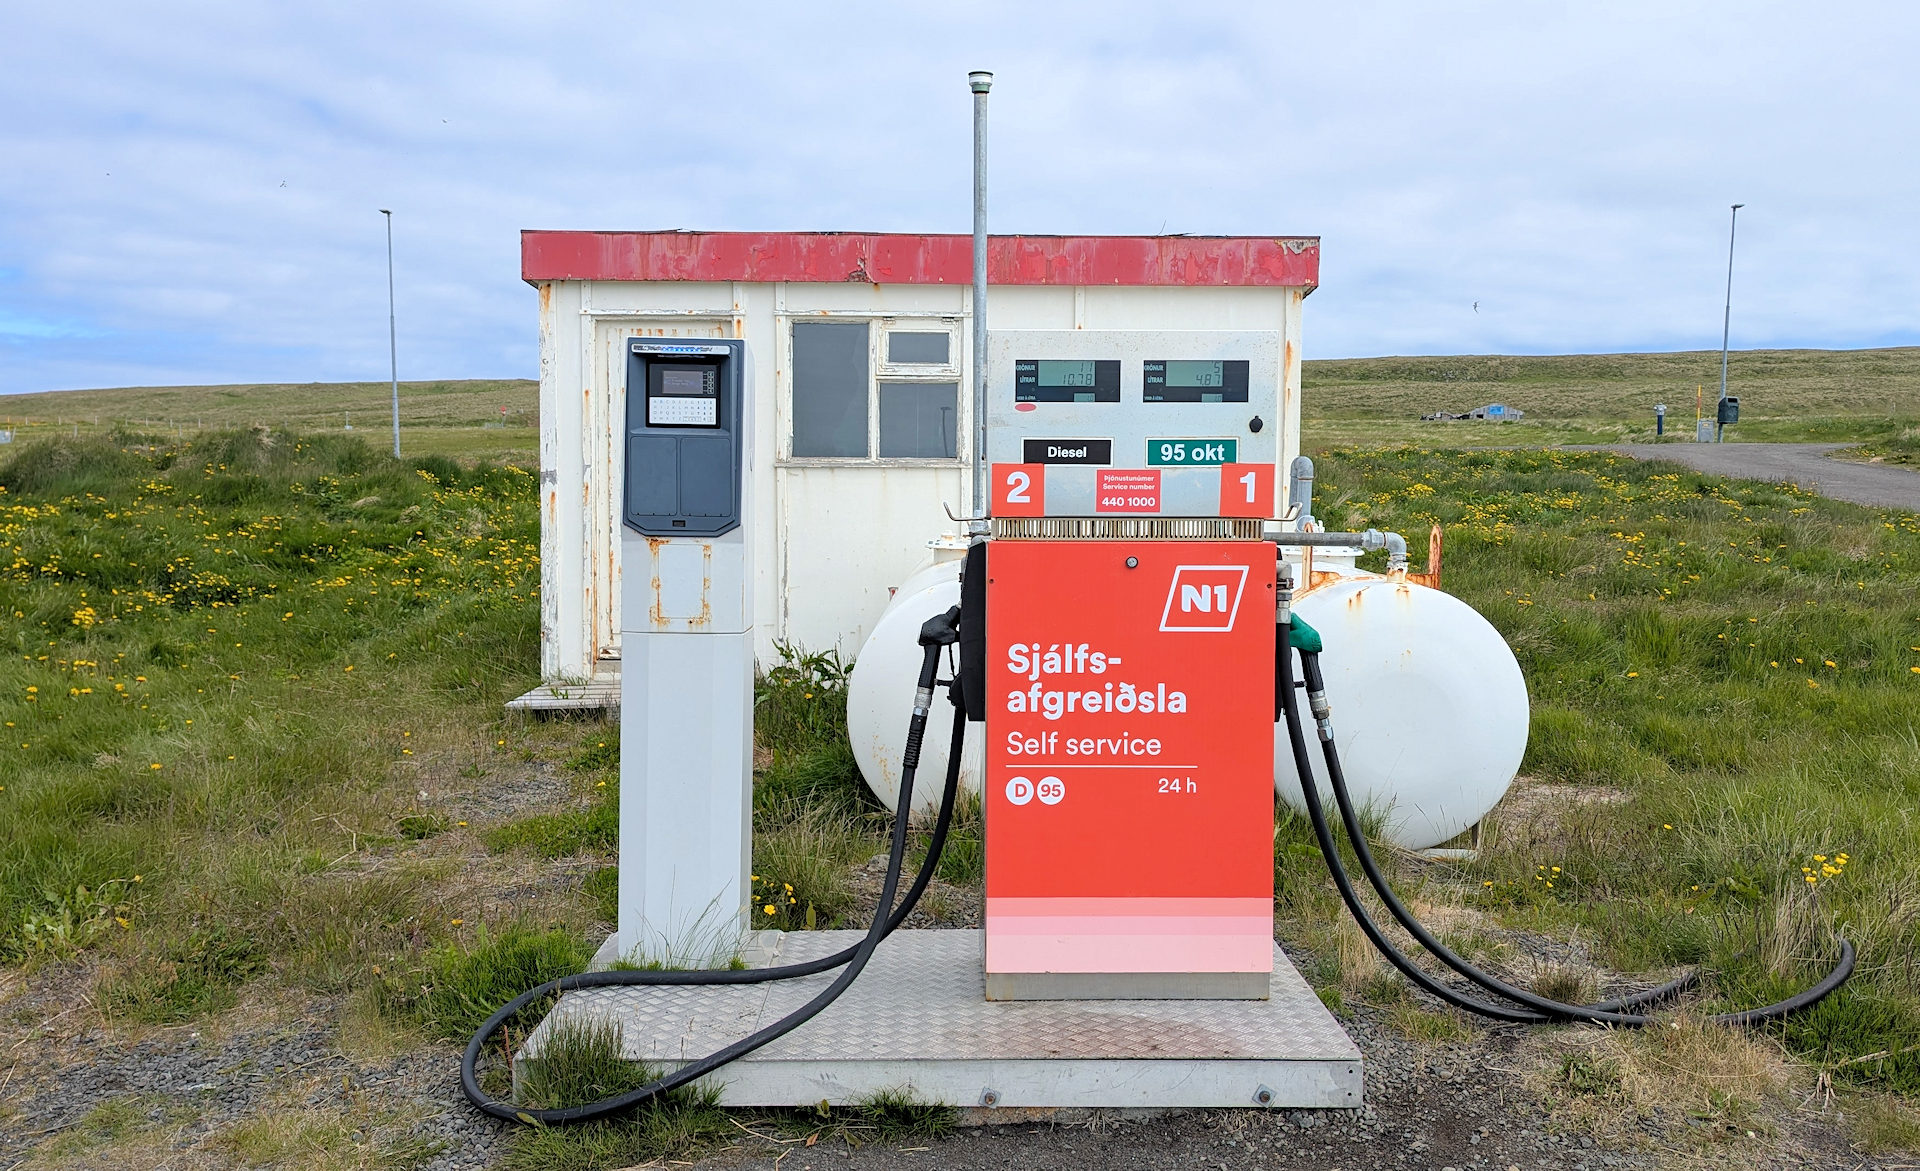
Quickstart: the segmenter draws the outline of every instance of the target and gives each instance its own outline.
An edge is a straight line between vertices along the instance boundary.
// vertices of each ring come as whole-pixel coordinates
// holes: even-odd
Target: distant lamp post
[[[384,208],[379,210],[386,219],[387,241],[387,260],[389,291],[390,359],[392,402],[393,455],[397,459],[401,458],[399,402],[397,380],[397,343],[395,325],[392,231],[392,211]]]
[[[1716,411],[1715,442],[1721,441],[1726,411],[1723,405],[1727,398],[1728,358],[1728,344],[1730,333],[1730,311],[1735,235],[1737,227],[1737,213],[1745,204],[1736,203],[1731,206],[1729,241],[1729,261],[1725,309],[1723,317],[1723,344],[1720,392]]]

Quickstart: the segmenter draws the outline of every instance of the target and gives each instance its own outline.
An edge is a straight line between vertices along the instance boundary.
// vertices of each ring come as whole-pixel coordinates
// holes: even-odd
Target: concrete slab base
[[[903,929],[880,944],[866,970],[839,1000],[799,1028],[712,1076],[721,1104],[735,1106],[851,1105],[883,1092],[904,1092],[919,1101],[982,1109],[1227,1107],[1270,1108],[1358,1107],[1362,1102],[1361,1054],[1277,946],[1269,1000],[986,1000],[979,931]],[[668,1069],[713,1051],[791,1012],[829,984],[837,972],[761,985],[699,988],[631,987],[569,992],[521,1048],[518,1063],[539,1060],[540,1047],[562,1021],[618,1025],[626,1056]],[[821,956],[858,942],[860,931],[758,933],[750,963],[783,965]]]
[[[545,682],[524,694],[507,702],[506,710],[545,714],[597,711],[616,712],[620,706],[621,686],[619,673],[600,673],[587,680],[568,683],[558,682]]]

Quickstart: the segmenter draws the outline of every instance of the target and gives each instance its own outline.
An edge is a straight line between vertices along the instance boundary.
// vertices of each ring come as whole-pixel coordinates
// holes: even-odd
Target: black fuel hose
[[[761,969],[682,971],[607,971],[582,973],[549,981],[514,998],[487,1019],[469,1041],[461,1062],[461,1087],[468,1100],[483,1113],[508,1121],[534,1125],[578,1123],[616,1115],[691,1083],[799,1027],[837,999],[865,967],[877,945],[906,920],[931,880],[946,840],[956,799],[967,722],[961,711],[957,680],[948,688],[956,710],[941,805],[925,859],[899,907],[893,906],[903,865],[912,803],[912,791],[942,648],[955,642],[958,606],[924,624],[919,640],[925,650],[902,768],[886,872],[873,921],[859,944],[811,961]],[[492,1098],[479,1085],[477,1066],[491,1038],[528,1006],[564,992],[590,988],[642,986],[698,986],[756,984],[817,974],[844,965],[844,970],[827,988],[786,1017],[709,1055],[617,1097],[571,1107],[543,1108],[522,1106]]]
[[[1635,994],[1593,1004],[1576,1005],[1547,998],[1511,984],[1476,967],[1449,948],[1422,925],[1395,894],[1367,844],[1329,727],[1321,734],[1321,748],[1340,816],[1367,880],[1397,922],[1407,929],[1417,942],[1448,967],[1484,989],[1557,1019],[1575,1019],[1623,1025],[1622,1012],[1668,999],[1698,983],[1698,972],[1691,972],[1663,985]],[[1302,675],[1312,710],[1318,715],[1324,702],[1324,683],[1317,652],[1301,651]]]
[[[1433,937],[1392,893],[1361,833],[1329,729],[1322,737],[1323,750],[1345,827],[1369,880],[1396,918],[1423,946],[1480,985],[1540,1010],[1533,1011],[1480,1001],[1460,993],[1428,975],[1388,941],[1360,903],[1337,852],[1313,777],[1294,683],[1290,623],[1282,623],[1276,658],[1276,684],[1304,797],[1325,862],[1347,908],[1374,947],[1417,986],[1455,1007],[1494,1019],[1520,1023],[1578,1020],[1640,1028],[1658,1020],[1648,1015],[1607,1011],[1600,1006],[1569,1005],[1532,995],[1470,965]],[[1845,982],[1853,973],[1857,954],[1851,942],[1841,937],[1839,962],[1821,981],[1793,996],[1767,1006],[1706,1017],[1712,1023],[1742,1026],[1766,1022],[1813,1006]],[[1317,652],[1302,651],[1303,666],[1310,680],[1318,680]]]

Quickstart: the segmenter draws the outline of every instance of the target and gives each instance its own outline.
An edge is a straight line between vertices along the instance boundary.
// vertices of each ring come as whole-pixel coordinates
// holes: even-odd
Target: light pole
[[[1724,412],[1722,405],[1727,397],[1728,357],[1728,344],[1730,333],[1730,311],[1735,235],[1737,227],[1737,213],[1745,204],[1736,203],[1731,206],[1729,241],[1729,260],[1725,309],[1723,317],[1723,349],[1719,399],[1716,409],[1715,442],[1721,441],[1724,424],[1720,420]]]
[[[392,410],[393,454],[396,459],[401,458],[399,402],[397,380],[397,344],[395,326],[392,232],[392,213],[390,209],[379,209],[382,215],[386,217],[387,243],[387,262],[389,290],[390,362],[392,384]]]

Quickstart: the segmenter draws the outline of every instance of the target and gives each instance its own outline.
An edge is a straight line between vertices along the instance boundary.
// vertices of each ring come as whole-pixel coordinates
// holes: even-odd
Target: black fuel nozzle
[[[944,612],[930,618],[922,625],[918,638],[918,642],[922,647],[951,645],[959,641],[959,626],[961,607],[957,605]]]
[[[930,618],[923,624],[917,641],[924,650],[922,667],[917,684],[907,743],[902,758],[903,768],[917,768],[925,728],[933,703],[941,649],[958,642],[961,607],[955,605],[943,613]]]

